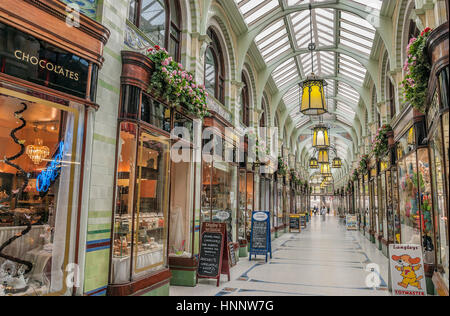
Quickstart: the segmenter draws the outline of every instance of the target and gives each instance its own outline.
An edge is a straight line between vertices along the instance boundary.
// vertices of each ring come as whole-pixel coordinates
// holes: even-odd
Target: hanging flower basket
[[[389,149],[389,135],[392,131],[392,127],[389,125],[383,125],[377,132],[377,133],[372,144],[372,151],[375,155],[377,158],[381,158],[386,155]]]
[[[282,176],[286,176],[288,172],[288,166],[284,161],[282,157],[279,157],[278,160],[278,174]]]
[[[206,99],[208,94],[204,86],[196,83],[193,78],[192,74],[184,70],[182,64],[178,63],[168,54],[167,50],[156,45],[154,48],[150,48],[147,55],[154,64],[155,68],[151,78],[148,90],[154,93],[158,97],[168,102],[171,107],[183,107],[188,113],[201,119],[209,115],[207,108],[207,103]]]
[[[369,156],[367,155],[363,155],[360,160],[358,173],[362,175],[367,174],[369,170],[368,171],[369,163]]]
[[[358,170],[355,169],[353,172],[352,179],[354,181],[358,181]]]
[[[431,65],[427,53],[427,44],[426,46],[427,39],[433,29],[427,28],[416,38],[412,38],[407,48],[408,57],[404,65],[404,70],[406,73],[404,80],[401,84],[401,88],[403,91],[403,95],[404,101],[409,102],[412,106],[415,109],[424,114],[426,108],[426,104],[429,78],[431,73]]]

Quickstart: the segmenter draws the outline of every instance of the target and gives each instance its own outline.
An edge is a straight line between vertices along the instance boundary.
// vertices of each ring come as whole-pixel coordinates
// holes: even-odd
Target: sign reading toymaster
[[[52,45],[35,37],[20,31],[10,26],[0,23],[0,72],[24,80],[47,87],[82,98],[86,97],[87,84],[89,68],[89,62],[79,57]]]

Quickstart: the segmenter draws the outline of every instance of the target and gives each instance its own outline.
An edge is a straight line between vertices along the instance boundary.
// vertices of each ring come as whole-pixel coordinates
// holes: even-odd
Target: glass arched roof
[[[380,15],[383,1],[377,0],[235,0],[244,20],[250,31],[254,29],[262,29],[254,40],[266,65],[274,68],[271,78],[276,86],[283,94],[282,100],[292,119],[297,128],[301,128],[312,122],[311,118],[303,115],[299,111],[300,90],[298,84],[312,72],[311,53],[307,50],[310,41],[311,23],[312,27],[313,40],[317,47],[314,53],[314,67],[315,73],[325,79],[328,84],[327,90],[328,106],[330,113],[327,117],[351,128],[354,124],[357,109],[361,100],[360,92],[369,75],[364,64],[370,57],[376,33],[375,28],[367,21],[359,16],[357,12],[369,12],[373,15]],[[338,152],[346,153],[346,144],[340,142]],[[309,4],[313,6],[310,14]]]

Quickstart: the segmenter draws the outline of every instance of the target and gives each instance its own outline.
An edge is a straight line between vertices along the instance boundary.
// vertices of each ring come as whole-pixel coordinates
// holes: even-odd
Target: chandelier
[[[34,145],[28,145],[26,149],[26,153],[33,162],[36,166],[37,165],[41,164],[43,160],[47,158],[50,154],[50,151],[48,147],[43,145],[43,140],[39,138],[37,138]]]
[[[312,12],[312,7],[310,3],[309,7],[310,13],[310,32],[311,42],[308,47],[311,53],[312,73],[308,76],[306,80],[300,83],[300,88],[302,92],[301,97],[301,106],[300,111],[305,115],[312,116],[316,116],[324,114],[328,112],[326,101],[325,88],[327,84],[325,80],[321,79],[314,74],[314,53],[316,46],[313,40]]]

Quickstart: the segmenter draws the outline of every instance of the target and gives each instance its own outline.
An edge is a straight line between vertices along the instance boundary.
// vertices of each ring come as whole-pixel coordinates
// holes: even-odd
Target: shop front
[[[98,106],[96,102],[97,73],[102,64],[103,49],[109,37],[109,31],[99,24],[84,16],[80,17],[80,28],[74,30],[65,23],[65,7],[61,2],[45,1],[46,7],[34,1],[14,1],[4,0],[0,4],[0,189],[0,293],[9,296],[57,296],[82,294],[82,287],[71,286],[67,281],[72,264],[81,264],[84,253],[81,221],[88,215],[84,208],[89,199],[87,187],[89,157],[92,141],[94,114]]]
[[[239,174],[239,165],[235,163],[236,159],[238,144],[235,135],[228,135],[225,131],[227,127],[231,127],[228,123],[217,114],[213,113],[212,116],[205,119],[204,123],[203,138],[204,136],[203,144],[201,206],[201,210],[200,223],[210,222],[221,223],[225,223],[227,226],[228,243],[233,243],[235,251],[239,249],[239,236],[238,223],[239,221],[237,212],[239,199],[239,193],[238,191],[240,183]],[[246,193],[245,203],[252,202],[253,196]],[[246,171],[246,181],[250,181],[251,186],[253,182],[252,177],[247,175]],[[243,223],[247,229],[248,223],[248,213],[246,219]],[[243,231],[246,235],[248,230]]]
[[[248,245],[250,240],[251,228],[251,223],[252,213],[254,210],[254,176],[253,167],[247,163],[243,163],[239,170],[239,197],[238,220],[238,230],[239,252],[240,257],[248,257]]]
[[[139,53],[122,51],[121,100],[118,123],[113,225],[110,273],[108,295],[114,296],[147,295],[168,293],[170,281],[178,285],[195,286],[194,227],[194,181],[195,177],[193,144],[194,126],[193,118],[186,114],[182,108],[174,108],[147,92],[153,66],[149,58]],[[187,133],[178,133],[182,129]]]
[[[431,33],[427,44],[433,67],[429,85],[429,107],[427,111],[427,128],[430,151],[430,157],[432,176],[432,203],[434,207],[435,246],[436,256],[436,265],[432,280],[438,295],[443,296],[449,296],[449,237],[448,233],[449,189],[449,99],[449,79],[450,75],[448,53],[448,22]]]
[[[402,121],[404,125],[400,124],[395,128],[397,147],[396,151],[398,175],[400,223],[401,223],[400,234],[400,243],[421,245],[423,249],[425,270],[427,281],[427,287],[430,294],[434,292],[433,285],[431,281],[435,264],[435,249],[433,215],[433,206],[429,150],[426,141],[424,115],[412,109],[406,109]]]

